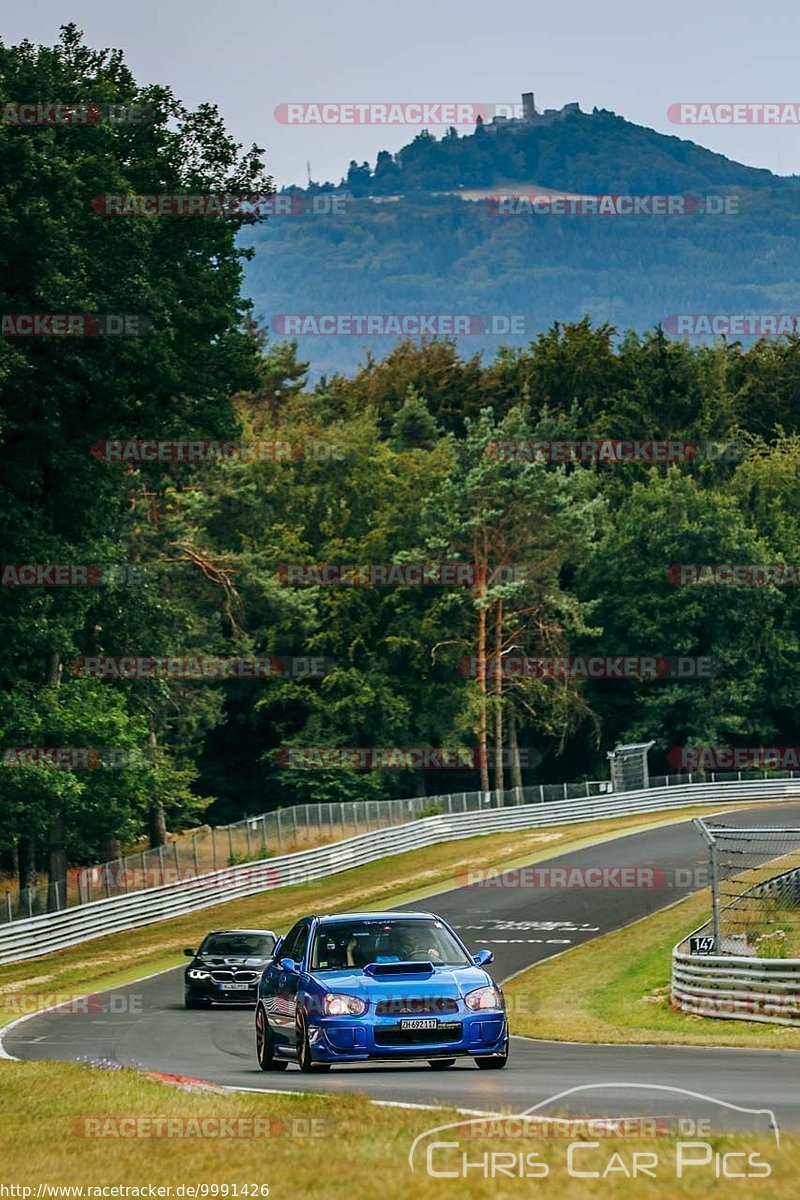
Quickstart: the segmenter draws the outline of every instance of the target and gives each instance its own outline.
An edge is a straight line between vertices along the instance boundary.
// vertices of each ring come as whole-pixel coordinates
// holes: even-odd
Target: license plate
[[[413,1019],[404,1019],[399,1022],[400,1030],[436,1029],[439,1023],[437,1018],[417,1018]]]
[[[222,990],[233,991],[248,991],[251,985],[244,983],[222,983],[221,986]]]

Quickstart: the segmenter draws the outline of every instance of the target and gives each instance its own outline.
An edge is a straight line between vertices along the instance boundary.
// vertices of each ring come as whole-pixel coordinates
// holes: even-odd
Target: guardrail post
[[[279,807],[276,812],[277,824],[277,828],[279,849],[282,849],[283,844],[282,827],[281,810]]]
[[[181,877],[180,863],[178,845],[178,840],[176,839],[173,843],[174,854],[176,873],[176,881],[179,881]]]
[[[9,923],[12,921],[12,913],[11,896],[9,892],[4,893],[6,897],[7,919]]]
[[[213,870],[217,871],[217,860],[216,841],[215,828],[213,825],[211,828],[212,852],[212,858]]]
[[[27,904],[29,918],[33,916],[33,909],[31,891],[32,893],[32,889],[30,886],[26,889],[27,897]]]
[[[251,845],[250,826],[249,817],[245,822],[246,841],[247,847],[247,852],[249,858],[252,853]]]
[[[709,856],[709,880],[711,889],[712,907],[712,927],[716,954],[722,954],[721,937],[721,926],[718,869],[717,856],[716,852],[717,848],[713,837],[702,818],[695,818],[692,823],[707,845]]]
[[[297,818],[296,807],[294,804],[291,809],[292,814],[293,826],[293,832],[295,843],[297,843],[298,839],[298,827]]]
[[[267,818],[266,814],[263,814],[261,819],[262,825],[262,830],[263,846],[265,853],[265,855],[268,850],[268,843],[266,827],[266,822]]]
[[[199,863],[197,845],[197,835],[193,833],[192,840],[193,859],[196,879],[199,875]]]
[[[710,871],[710,880],[712,896],[712,920],[716,954],[722,954],[720,906],[717,853],[716,845],[712,841],[709,847]]]

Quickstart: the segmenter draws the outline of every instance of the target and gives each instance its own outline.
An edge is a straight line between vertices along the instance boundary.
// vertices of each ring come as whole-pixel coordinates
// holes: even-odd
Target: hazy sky
[[[800,9],[786,0],[713,0],[644,6],[637,0],[578,0],[550,6],[527,0],[490,4],[483,0],[372,0],[241,1],[230,6],[206,0],[142,0],[129,6],[101,0],[36,0],[30,7],[15,4],[0,17],[3,41],[55,42],[59,24],[72,20],[84,29],[89,44],[120,47],[139,81],[168,83],[190,106],[209,99],[218,104],[230,133],[247,145],[254,141],[267,148],[267,165],[278,185],[305,181],[307,159],[315,179],[339,181],[351,158],[373,162],[378,149],[396,150],[417,132],[406,126],[286,126],[274,120],[275,106],[292,101],[511,102],[524,90],[535,91],[537,107],[558,107],[568,101],[611,109],[634,122],[696,141],[736,160],[784,174],[800,173],[800,126],[680,127],[667,120],[668,105],[681,101],[747,101],[800,102],[800,82],[797,71]]]

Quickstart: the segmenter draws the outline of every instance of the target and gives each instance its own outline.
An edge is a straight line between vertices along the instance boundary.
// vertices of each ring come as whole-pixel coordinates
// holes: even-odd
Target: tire
[[[262,1005],[258,1004],[256,1008],[255,1022],[256,1032],[256,1052],[259,1066],[262,1071],[278,1071],[285,1070],[288,1066],[288,1061],[277,1059],[274,1055],[274,1040],[267,1020],[265,1011]]]
[[[429,1066],[434,1070],[443,1070],[451,1067],[455,1065],[456,1060],[453,1058],[447,1059],[444,1058],[440,1059],[429,1060]]]
[[[500,1056],[492,1056],[476,1057],[475,1062],[477,1067],[483,1070],[498,1069],[502,1069],[506,1067],[508,1060],[508,1052]]]
[[[299,1015],[296,1022],[297,1059],[300,1070],[305,1073],[313,1073],[330,1070],[331,1064],[314,1062],[312,1058],[307,1024],[303,1016]]]
[[[193,1010],[204,1009],[210,1007],[209,1003],[206,999],[197,997],[189,993],[185,993],[185,1008]]]

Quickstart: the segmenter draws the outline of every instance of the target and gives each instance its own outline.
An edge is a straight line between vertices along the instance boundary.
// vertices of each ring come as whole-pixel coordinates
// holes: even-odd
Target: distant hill
[[[640,127],[604,109],[585,114],[573,106],[532,123],[519,120],[480,127],[472,134],[459,137],[453,129],[440,140],[423,131],[395,155],[382,151],[373,167],[352,162],[343,182],[293,190],[291,205],[319,211],[271,217],[264,225],[247,229],[247,240],[257,251],[245,281],[260,320],[267,324],[279,314],[473,314],[520,327],[516,333],[494,336],[471,333],[461,347],[493,353],[500,343],[522,345],[557,320],[575,320],[586,314],[624,329],[648,329],[676,313],[800,312],[797,280],[800,180],[741,165],[684,139]],[[686,195],[697,198],[700,210],[684,216],[523,214],[501,215],[486,195],[534,190],[583,195]],[[380,357],[396,342],[395,336],[300,336],[301,355],[311,360],[315,374],[354,368],[368,349]],[[726,214],[703,212],[710,195],[713,207],[734,209]]]

